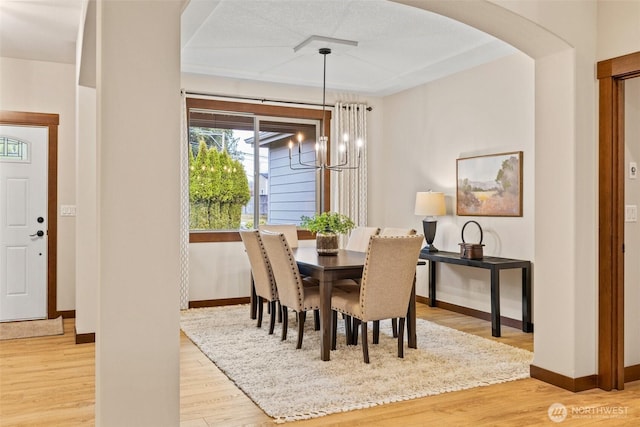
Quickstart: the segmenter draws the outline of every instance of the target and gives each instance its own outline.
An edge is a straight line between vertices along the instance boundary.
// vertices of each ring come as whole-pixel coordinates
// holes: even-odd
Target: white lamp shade
[[[415,215],[434,216],[446,215],[446,211],[444,193],[438,192],[416,192],[415,211]]]

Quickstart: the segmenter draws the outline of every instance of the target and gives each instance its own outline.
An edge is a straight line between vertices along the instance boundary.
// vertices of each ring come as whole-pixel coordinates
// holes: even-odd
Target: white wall
[[[75,159],[76,118],[75,105],[75,65],[65,64],[0,57],[0,109],[5,110],[59,114],[58,143],[58,205],[57,210],[58,234],[57,257],[57,310],[71,310],[75,308],[75,217],[59,217],[59,205],[75,205],[75,195],[76,168]]]
[[[627,0],[605,1],[597,1],[598,18],[597,59],[604,60],[640,51],[640,1],[634,0]]]
[[[534,187],[535,167],[534,142],[534,61],[525,54],[517,54],[384,98],[385,115],[383,122],[385,144],[375,147],[382,162],[373,166],[372,170],[388,170],[383,188],[374,190],[375,200],[370,212],[373,222],[412,227],[422,232],[422,217],[415,216],[413,211],[416,192],[429,190],[445,192],[448,215],[438,218],[435,246],[442,250],[457,252],[461,241],[461,230],[466,221],[473,219],[480,223],[484,232],[484,255],[534,260]],[[476,217],[456,216],[456,158],[514,151],[523,151],[523,217]],[[439,300],[490,313],[490,271],[441,264],[438,271],[437,296]],[[509,270],[501,273],[501,315],[518,320],[522,319],[521,286],[521,270]],[[467,241],[474,241],[477,228],[471,224],[465,232]]]

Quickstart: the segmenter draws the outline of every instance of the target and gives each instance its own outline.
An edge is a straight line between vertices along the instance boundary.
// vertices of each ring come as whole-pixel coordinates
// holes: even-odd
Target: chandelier
[[[324,135],[326,87],[326,63],[327,55],[331,53],[331,48],[320,48],[319,52],[323,57],[323,86],[321,135],[315,145],[315,160],[311,162],[306,162],[302,160],[302,148],[303,136],[300,132],[297,136],[297,144],[289,140],[289,165],[292,170],[301,170],[314,169],[323,171],[328,170],[340,172],[344,170],[357,169],[360,167],[362,144],[362,140],[358,139],[356,142],[357,152],[357,158],[355,163],[350,163],[348,146],[349,142],[347,134],[343,135],[342,140],[338,146],[337,164],[329,165],[328,144],[328,137]],[[297,164],[292,162],[294,145],[297,145],[298,158]]]

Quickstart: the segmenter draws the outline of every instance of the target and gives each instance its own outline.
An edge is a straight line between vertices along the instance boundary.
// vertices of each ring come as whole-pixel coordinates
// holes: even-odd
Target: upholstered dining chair
[[[398,357],[404,357],[404,346],[403,342],[405,319],[412,292],[416,268],[416,264],[423,241],[423,235],[411,236],[372,236],[366,254],[362,280],[359,293],[336,292],[332,296],[331,302],[333,321],[333,338],[336,333],[337,311],[360,321],[364,362],[369,364],[367,322],[400,317],[398,339]],[[374,343],[378,342],[379,330],[374,329]]]
[[[319,311],[320,296],[318,286],[305,286],[304,282],[306,279],[301,276],[292,251],[284,234],[267,231],[261,231],[260,235],[268,257],[275,280],[282,311],[282,340],[286,340],[288,325],[287,309],[292,309],[297,313],[298,333],[297,349],[301,349],[306,315],[307,310]]]
[[[384,236],[407,236],[416,235],[416,230],[409,228],[385,227],[379,233],[379,235]],[[358,324],[356,320],[353,326],[353,333],[352,338],[353,344],[357,344],[358,336]],[[393,318],[395,319],[391,319],[392,325],[393,336],[397,338],[397,319]],[[342,283],[341,285],[343,290],[349,291],[348,284]],[[374,330],[379,329],[379,323],[377,320],[374,324]]]
[[[276,233],[282,233],[284,234],[291,249],[296,249],[299,245],[297,230],[297,224],[261,224],[257,227],[259,231],[268,231]]]
[[[261,224],[257,227],[259,231],[268,231],[278,233],[283,233],[291,249],[295,249],[299,247],[299,241],[297,231],[297,224]],[[314,312],[315,318],[315,324],[316,330],[319,330],[319,314],[316,312]],[[305,283],[306,286],[311,286],[318,285],[318,283],[311,280],[306,280]],[[279,315],[281,315],[281,311],[278,311]]]
[[[360,226],[353,229],[350,234],[345,248],[347,250],[362,252],[366,252],[369,242],[369,236],[376,235],[380,232],[380,228],[376,227],[370,227]]]
[[[273,334],[275,325],[276,315],[276,306],[278,299],[276,283],[258,230],[239,231],[250,263],[255,291],[258,300],[257,305],[258,310],[257,315],[257,327],[261,327],[262,323],[264,302],[266,301],[269,306],[270,319],[269,328],[269,335]]]
[[[386,227],[381,230],[379,234],[382,236],[401,236],[414,235],[417,233],[415,229],[406,228]]]
[[[377,235],[380,231],[380,227],[372,227],[360,226],[353,229],[350,234],[345,249],[348,250],[366,253],[369,244],[369,240],[372,235]],[[333,287],[346,292],[359,292],[360,279],[344,279],[335,282]],[[347,338],[350,342],[353,340],[351,318],[343,314],[347,326],[346,331]]]

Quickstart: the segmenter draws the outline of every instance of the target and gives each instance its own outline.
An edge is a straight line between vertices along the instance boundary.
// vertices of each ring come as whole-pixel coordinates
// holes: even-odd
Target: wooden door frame
[[[0,111],[0,124],[7,125],[41,126],[48,128],[48,207],[47,213],[48,217],[47,274],[47,318],[55,318],[60,314],[57,309],[57,162],[57,155],[59,114],[21,112],[7,111]]]
[[[640,52],[630,54],[602,61],[597,63],[597,77],[599,81],[599,259],[598,380],[598,387],[605,390],[624,389],[624,194],[625,165],[624,120],[624,84],[626,79],[640,77]]]

